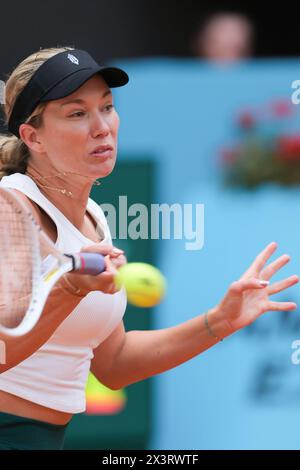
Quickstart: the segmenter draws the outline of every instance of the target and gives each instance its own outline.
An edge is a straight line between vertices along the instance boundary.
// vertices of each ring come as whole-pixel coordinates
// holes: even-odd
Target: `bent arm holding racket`
[[[0,290],[1,294],[0,311],[0,340],[5,343],[6,355],[6,364],[0,364],[0,372],[4,372],[27,358],[46,342],[58,327],[88,293],[96,290],[113,295],[117,290],[114,282],[115,270],[126,262],[123,252],[110,245],[99,244],[83,249],[80,253],[66,254],[60,253],[41,228],[39,214],[32,203],[23,195],[17,191],[0,188]]]

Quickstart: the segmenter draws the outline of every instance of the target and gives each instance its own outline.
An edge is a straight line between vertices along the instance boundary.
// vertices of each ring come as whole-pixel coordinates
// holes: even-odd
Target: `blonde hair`
[[[3,109],[4,111],[5,122],[7,125],[16,100],[31,78],[40,66],[47,60],[58,53],[74,49],[73,47],[57,47],[41,49],[37,52],[32,54],[23,60],[13,71],[9,77],[5,85],[5,92]],[[30,153],[28,148],[22,140],[13,135],[11,136],[0,134],[0,178],[17,172],[22,173],[26,173],[27,164]],[[46,103],[40,103],[26,121],[26,122],[37,128],[41,127],[42,123],[42,116]]]

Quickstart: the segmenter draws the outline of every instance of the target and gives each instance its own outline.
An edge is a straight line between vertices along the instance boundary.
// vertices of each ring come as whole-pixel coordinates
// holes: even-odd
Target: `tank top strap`
[[[34,181],[27,175],[19,173],[15,173],[11,175],[3,177],[0,182],[0,186],[12,189],[17,189],[43,209],[48,216],[52,219],[56,226],[58,237],[56,242],[56,246],[63,250],[65,244],[64,241],[74,237],[78,242],[82,246],[93,242],[87,238],[74,226],[62,212],[43,195]],[[102,239],[102,243],[111,243],[111,237],[109,228],[104,214],[101,208],[96,202],[89,198],[87,208],[88,211],[94,219],[97,225],[97,229],[100,234]]]

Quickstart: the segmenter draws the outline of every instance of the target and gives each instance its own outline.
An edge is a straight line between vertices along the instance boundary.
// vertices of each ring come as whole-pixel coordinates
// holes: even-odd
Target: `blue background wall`
[[[300,272],[300,190],[267,185],[254,191],[224,189],[222,185],[222,173],[217,162],[218,150],[234,137],[233,116],[242,107],[260,105],[278,98],[291,99],[291,82],[300,78],[300,61],[257,61],[223,69],[191,61],[157,59],[117,62],[129,72],[131,79],[129,86],[115,91],[117,108],[121,117],[120,142],[120,155],[152,155],[157,164],[156,203],[205,203],[205,241],[203,249],[197,252],[185,250],[184,241],[163,240],[157,243],[157,263],[169,280],[168,298],[153,312],[155,328],[162,328],[177,324],[197,315],[216,304],[221,299],[230,283],[241,275],[258,252],[273,239],[279,243],[278,254],[289,253],[293,258],[289,266],[283,269],[282,276]],[[291,342],[300,338],[299,311],[291,313],[270,312],[248,328],[187,363],[155,378],[154,408],[154,427],[149,447],[159,449],[227,449],[300,448],[300,367],[291,363]],[[289,290],[288,298],[299,302],[299,286]],[[280,300],[288,299],[285,292],[279,296]]]

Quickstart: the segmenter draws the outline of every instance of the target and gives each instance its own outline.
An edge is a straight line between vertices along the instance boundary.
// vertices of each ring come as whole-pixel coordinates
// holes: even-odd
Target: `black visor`
[[[8,124],[8,130],[19,138],[19,126],[27,120],[39,103],[48,101],[63,98],[74,92],[90,78],[97,73],[101,75],[110,88],[122,86],[128,83],[128,75],[121,69],[114,67],[104,67],[99,65],[86,51],[76,49],[65,51],[57,54],[49,59],[40,66],[18,97],[15,104],[10,118]]]

